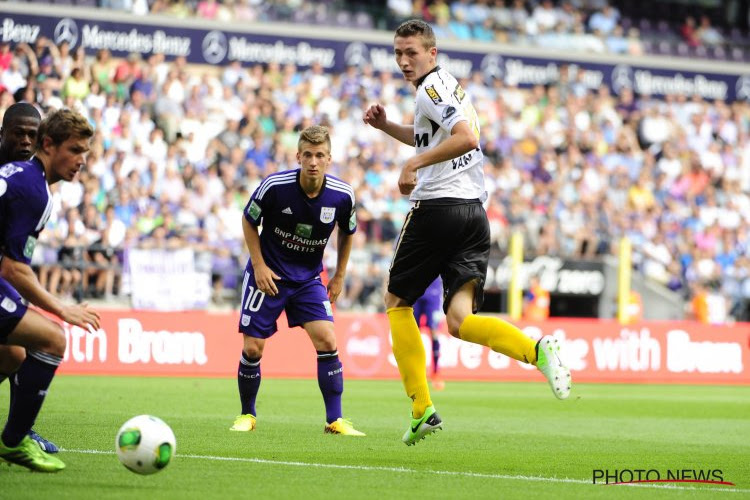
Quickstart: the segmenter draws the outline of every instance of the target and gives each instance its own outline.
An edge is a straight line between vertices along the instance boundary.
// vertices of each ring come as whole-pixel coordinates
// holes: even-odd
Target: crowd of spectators
[[[615,2],[607,0],[390,0],[380,3],[324,0],[64,0],[73,3],[125,11],[139,15],[157,14],[183,18],[192,17],[223,22],[291,22],[314,25],[328,25],[362,29],[392,29],[403,20],[415,17],[430,21],[440,40],[450,39],[508,43],[559,50],[635,55],[651,54],[747,61],[750,37],[738,27],[720,27],[715,25],[708,14],[686,15],[678,20],[657,17],[666,14],[663,8],[654,19],[652,9],[640,9],[642,14],[623,15]],[[669,3],[657,2],[655,6],[662,5],[669,9]]]
[[[17,99],[35,103],[45,112],[64,105],[85,114],[97,129],[87,163],[75,182],[54,184],[52,191],[55,209],[33,259],[43,284],[51,291],[80,298],[128,294],[127,273],[121,273],[123,249],[131,247],[168,248],[194,247],[201,266],[213,274],[217,301],[235,291],[246,257],[241,228],[242,209],[264,175],[295,167],[298,130],[316,122],[327,126],[333,131],[332,172],[355,187],[359,224],[340,307],[378,309],[395,239],[410,205],[396,188],[401,164],[414,152],[362,123],[362,111],[373,102],[383,103],[391,120],[407,123],[413,116],[413,91],[400,77],[353,66],[341,73],[326,74],[318,63],[308,68],[275,65],[244,67],[235,61],[222,68],[189,66],[183,58],[168,62],[158,53],[145,60],[135,54],[115,61],[106,49],[90,56],[39,38],[34,45],[0,43],[0,113]],[[746,310],[750,292],[750,105],[746,102],[707,102],[698,97],[679,96],[659,99],[626,91],[615,97],[604,87],[590,92],[569,68],[563,65],[557,83],[525,89],[497,79],[488,85],[479,74],[460,83],[472,97],[481,122],[494,258],[504,257],[509,234],[516,229],[526,234],[526,254],[592,259],[613,253],[622,236],[632,239],[635,268],[653,281],[690,298],[700,288],[719,289],[738,318]],[[335,244],[328,245],[326,264],[335,266]]]

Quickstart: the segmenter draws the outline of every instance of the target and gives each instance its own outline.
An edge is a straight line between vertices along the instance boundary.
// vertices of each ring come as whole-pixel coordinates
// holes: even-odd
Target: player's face
[[[9,153],[10,161],[25,161],[30,159],[33,153],[33,147],[36,141],[37,131],[39,127],[40,121],[32,117],[18,117],[7,126],[2,129],[2,148]]]
[[[428,49],[424,47],[422,36],[411,36],[409,37],[396,37],[394,40],[394,52],[397,63],[405,79],[414,84],[423,76],[435,67],[436,61],[437,47],[432,47]]]
[[[303,142],[297,154],[297,160],[301,167],[301,176],[309,180],[318,180],[322,181],[324,175],[331,162],[331,157],[329,148],[327,144],[314,144]]]
[[[49,152],[50,158],[51,170],[49,182],[53,183],[59,180],[72,181],[75,176],[84,165],[86,156],[90,149],[90,140],[87,138],[81,138],[71,137],[58,146],[45,143],[45,151]]]

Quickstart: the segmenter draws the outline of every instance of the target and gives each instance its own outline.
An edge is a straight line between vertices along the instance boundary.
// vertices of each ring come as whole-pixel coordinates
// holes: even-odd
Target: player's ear
[[[42,145],[41,150],[45,153],[49,151],[49,148],[53,147],[54,143],[52,138],[48,136],[44,136],[42,139]]]
[[[300,151],[299,153],[299,150],[296,154],[296,157],[298,164],[302,165],[301,164]]]

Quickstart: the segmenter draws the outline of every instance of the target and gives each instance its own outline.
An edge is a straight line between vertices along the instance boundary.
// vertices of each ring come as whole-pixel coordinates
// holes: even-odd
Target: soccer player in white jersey
[[[445,287],[444,309],[450,334],[466,341],[480,344],[518,360],[535,365],[547,379],[556,397],[563,400],[569,396],[571,382],[570,371],[560,360],[558,340],[546,335],[536,343],[515,326],[498,318],[476,314],[482,303],[490,248],[490,236],[487,216],[482,204],[486,198],[483,177],[483,156],[479,141],[480,133],[478,119],[470,99],[454,77],[436,64],[437,49],[434,31],[422,20],[410,20],[401,24],[395,32],[394,49],[396,61],[405,79],[416,87],[416,109],[413,125],[390,122],[381,103],[373,105],[365,111],[364,122],[404,143],[415,146],[417,152],[403,166],[398,182],[401,193],[410,196],[413,206],[402,228],[391,266],[385,302],[393,340],[393,350],[407,395],[412,399],[412,420],[402,439],[409,446],[443,426],[432,402],[426,378],[426,355],[411,306],[439,274]]]

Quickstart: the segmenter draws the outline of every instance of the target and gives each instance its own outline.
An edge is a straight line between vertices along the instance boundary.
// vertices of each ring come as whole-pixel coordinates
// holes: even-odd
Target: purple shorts
[[[11,287],[6,281],[0,279],[0,344],[6,344],[8,335],[14,330],[27,311],[27,306],[16,290]]]
[[[413,305],[414,316],[419,327],[424,324],[431,329],[437,329],[441,316],[441,296],[422,295]],[[425,319],[423,324],[422,320],[423,316]]]
[[[251,337],[264,339],[272,336],[277,330],[277,321],[282,311],[286,312],[289,327],[300,326],[310,321],[325,320],[333,322],[333,316],[331,304],[328,297],[326,288],[318,278],[309,281],[301,284],[277,281],[278,294],[272,297],[257,289],[252,269],[248,267],[245,271],[240,315],[239,332]]]

